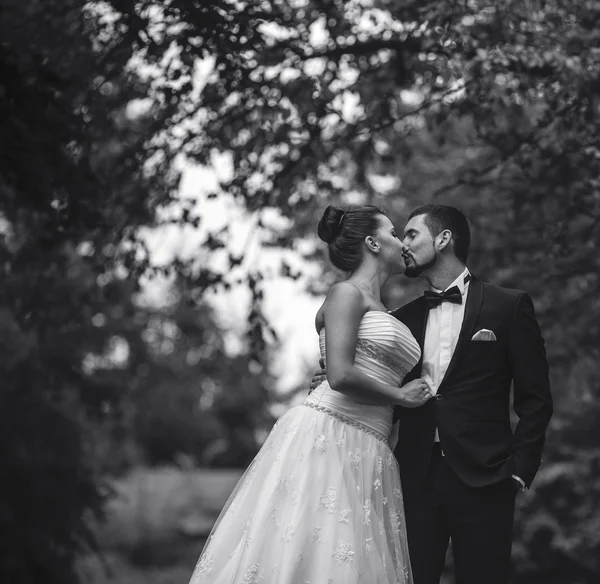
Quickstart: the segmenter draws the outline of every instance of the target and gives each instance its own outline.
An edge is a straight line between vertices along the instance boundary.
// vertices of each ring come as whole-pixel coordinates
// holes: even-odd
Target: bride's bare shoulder
[[[325,324],[325,313],[327,305],[333,303],[339,304],[340,303],[348,305],[348,303],[360,305],[363,310],[364,299],[362,294],[352,283],[345,281],[335,283],[329,291],[323,303],[317,312],[315,319],[315,327],[318,334]]]

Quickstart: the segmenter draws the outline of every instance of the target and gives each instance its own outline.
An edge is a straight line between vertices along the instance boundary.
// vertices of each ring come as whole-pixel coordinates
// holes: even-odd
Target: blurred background
[[[401,229],[412,208],[430,201],[457,205],[471,218],[474,240],[469,266],[482,279],[531,292],[547,344],[556,407],[541,469],[531,491],[518,499],[512,584],[592,584],[600,581],[600,446],[598,441],[600,332],[599,255],[600,184],[600,1],[514,1],[286,0],[0,0],[0,580],[9,584],[186,583],[219,510],[279,415],[304,396],[319,357],[313,318],[330,285],[343,276],[331,270],[315,228],[326,204],[378,204]],[[390,309],[420,295],[424,285],[396,278],[384,290]]]

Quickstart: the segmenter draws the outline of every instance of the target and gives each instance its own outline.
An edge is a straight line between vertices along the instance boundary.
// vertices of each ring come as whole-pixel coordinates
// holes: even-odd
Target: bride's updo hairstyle
[[[345,211],[338,207],[330,206],[326,208],[317,228],[318,235],[328,246],[330,260],[335,267],[345,272],[351,273],[360,265],[362,258],[362,246],[366,237],[374,235],[379,227],[379,217],[385,214],[382,209],[372,205],[349,208]]]

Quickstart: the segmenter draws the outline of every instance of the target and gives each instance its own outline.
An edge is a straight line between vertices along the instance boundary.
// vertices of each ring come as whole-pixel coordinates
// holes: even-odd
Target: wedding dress
[[[263,446],[239,482],[218,518],[192,575],[191,584],[411,584],[412,580],[406,537],[401,486],[398,465],[389,444],[393,421],[393,407],[360,402],[333,390],[325,381],[300,404],[287,411],[276,423]],[[358,331],[355,366],[367,374],[385,383],[398,385],[420,358],[420,347],[406,326],[386,312],[370,311],[363,316]],[[325,330],[320,330],[320,353],[325,357]]]

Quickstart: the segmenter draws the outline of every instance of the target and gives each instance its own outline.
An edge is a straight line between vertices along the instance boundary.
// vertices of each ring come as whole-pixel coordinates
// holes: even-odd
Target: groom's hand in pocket
[[[320,358],[319,363],[321,369],[317,370],[314,375],[311,381],[309,392],[309,394],[317,388],[322,382],[326,380],[325,362],[323,358]]]

